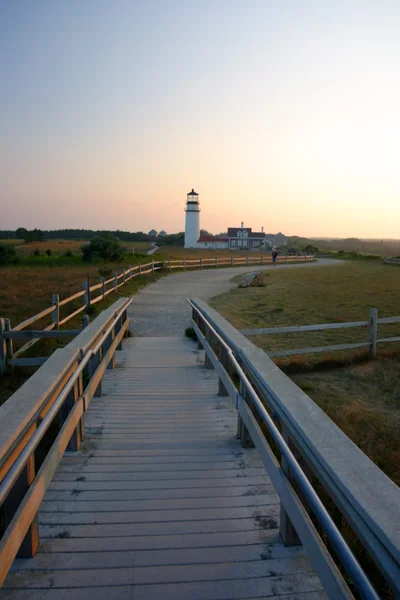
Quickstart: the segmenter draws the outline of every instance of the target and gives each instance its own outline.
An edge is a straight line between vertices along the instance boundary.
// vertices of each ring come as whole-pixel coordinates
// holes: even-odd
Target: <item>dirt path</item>
[[[184,333],[185,328],[190,325],[190,309],[185,300],[186,297],[199,297],[207,301],[215,296],[226,292],[235,287],[236,283],[231,281],[236,275],[257,270],[270,270],[271,266],[266,267],[252,266],[246,267],[226,268],[178,272],[161,279],[154,283],[147,286],[135,296],[129,310],[129,314],[131,321],[131,329],[137,336],[178,336]],[[330,259],[319,259],[317,263],[285,265],[276,267],[281,269],[296,268],[313,268],[335,264],[339,264],[341,261]]]

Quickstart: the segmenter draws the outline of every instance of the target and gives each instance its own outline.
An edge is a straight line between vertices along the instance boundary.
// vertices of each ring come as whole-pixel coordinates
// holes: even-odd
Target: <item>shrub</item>
[[[106,278],[106,277],[110,277],[112,275],[113,271],[110,267],[108,267],[105,265],[104,265],[98,269],[99,275]]]
[[[40,252],[39,248],[36,248],[33,253],[34,256],[40,256]]]
[[[70,251],[72,250],[68,248],[65,252],[64,255],[66,257],[72,257],[73,255],[72,251]]]
[[[16,251],[14,247],[10,244],[4,243],[0,243],[0,265],[5,265],[15,261],[16,257]]]
[[[190,339],[197,341],[197,335],[195,331],[192,327],[188,327],[185,331],[185,336],[189,338]]]
[[[52,254],[52,253],[51,249],[47,249],[46,252],[47,256],[51,256]]]
[[[121,260],[124,256],[124,252],[122,247],[118,240],[112,236],[108,236],[106,237],[99,237],[95,238],[88,244],[84,245],[81,249],[83,256],[83,260],[88,261],[99,259],[113,261]]]

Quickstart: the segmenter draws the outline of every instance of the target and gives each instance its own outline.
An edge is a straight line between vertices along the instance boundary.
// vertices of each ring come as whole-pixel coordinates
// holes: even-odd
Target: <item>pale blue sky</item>
[[[375,1],[230,1],[36,0],[0,0],[0,174],[1,228],[18,226],[52,228],[70,227],[183,230],[185,193],[193,187],[201,194],[202,226],[217,232],[244,220],[248,226],[299,235],[382,237],[400,237],[400,170],[398,165],[400,130],[400,1]]]

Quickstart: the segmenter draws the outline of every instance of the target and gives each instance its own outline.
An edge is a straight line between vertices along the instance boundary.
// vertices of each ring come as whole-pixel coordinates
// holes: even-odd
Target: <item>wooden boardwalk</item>
[[[17,559],[0,593],[1,600],[77,600],[91,598],[98,600],[248,600],[283,596],[287,600],[318,600],[326,597],[302,547],[285,547],[278,536],[279,501],[255,449],[243,450],[236,438],[236,413],[229,398],[217,397],[216,373],[204,368],[204,355],[192,342],[179,338],[129,338],[119,356],[116,369],[107,371],[103,381],[103,398],[94,398],[85,417],[86,438],[79,453],[65,455],[50,485],[39,514],[41,539],[40,549],[34,559]]]

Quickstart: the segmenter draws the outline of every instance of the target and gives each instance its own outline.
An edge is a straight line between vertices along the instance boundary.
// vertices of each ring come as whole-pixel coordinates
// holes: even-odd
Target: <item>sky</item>
[[[302,236],[400,238],[400,4],[399,0],[185,0],[0,0],[0,228],[72,228],[183,231],[186,194],[193,188],[200,194],[202,228],[217,233],[238,225]]]

